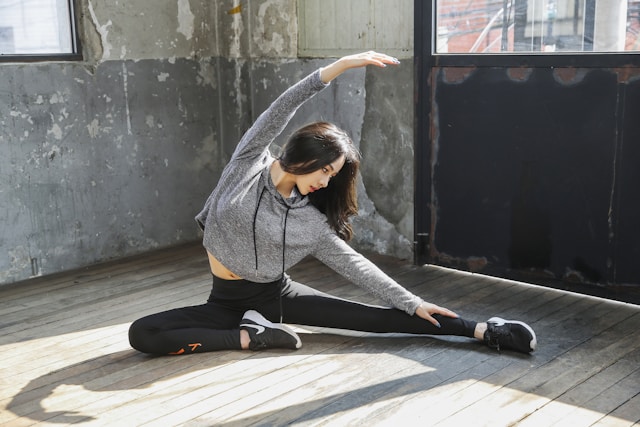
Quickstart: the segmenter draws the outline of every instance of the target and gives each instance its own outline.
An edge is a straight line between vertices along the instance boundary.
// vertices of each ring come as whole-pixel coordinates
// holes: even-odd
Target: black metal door
[[[640,57],[634,54],[570,55],[435,55],[432,48],[434,44],[432,2],[417,0],[415,4],[416,22],[416,175],[415,222],[416,262],[436,264],[634,302],[640,302],[640,155]]]

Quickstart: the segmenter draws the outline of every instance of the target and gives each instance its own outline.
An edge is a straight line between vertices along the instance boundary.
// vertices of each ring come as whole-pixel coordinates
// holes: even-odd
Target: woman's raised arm
[[[400,63],[397,59],[387,55],[372,51],[346,56],[339,59],[320,70],[320,75],[321,79],[325,84],[331,81],[348,69],[363,67],[369,65],[374,65],[380,67],[386,67],[387,64],[393,64],[395,65]]]

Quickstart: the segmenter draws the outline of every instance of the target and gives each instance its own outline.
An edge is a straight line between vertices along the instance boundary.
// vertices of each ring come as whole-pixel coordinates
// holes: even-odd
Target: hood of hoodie
[[[278,191],[271,178],[270,169],[274,160],[272,160],[263,171],[261,179],[262,179],[266,190],[284,206],[290,209],[302,208],[310,203],[309,197],[300,194],[296,186],[294,186],[291,197],[287,198],[283,197]]]

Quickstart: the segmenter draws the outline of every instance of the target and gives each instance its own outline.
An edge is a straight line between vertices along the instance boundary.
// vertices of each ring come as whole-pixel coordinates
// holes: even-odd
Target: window
[[[437,31],[434,54],[462,54],[539,53],[549,54],[590,52],[601,53],[623,53],[640,52],[640,0],[436,0],[436,17]]]
[[[364,50],[375,49],[402,58],[413,56],[413,39],[414,21],[413,10],[414,0],[297,0],[299,33],[298,54],[303,57],[341,56],[345,54],[359,52]]]
[[[0,58],[5,59],[18,60],[51,59],[55,57],[66,57],[72,59],[79,57],[79,51],[75,23],[73,0],[1,0],[0,5]]]

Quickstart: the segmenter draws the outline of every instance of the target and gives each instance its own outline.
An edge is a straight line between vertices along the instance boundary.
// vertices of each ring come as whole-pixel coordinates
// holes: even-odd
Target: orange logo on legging
[[[191,350],[193,353],[197,348],[202,346],[202,344],[200,343],[192,343],[187,345],[191,348]],[[181,349],[175,352],[170,352],[169,355],[180,355],[186,352],[184,348],[181,348]]]

